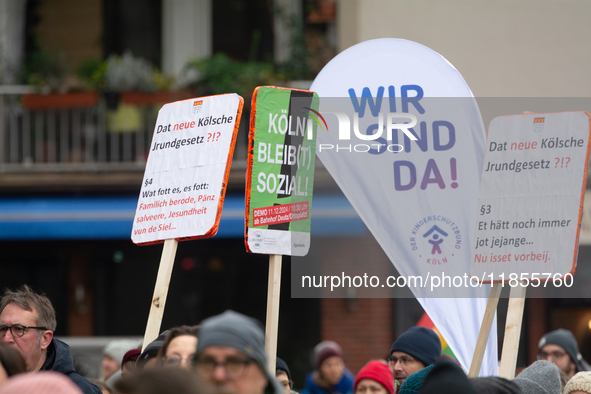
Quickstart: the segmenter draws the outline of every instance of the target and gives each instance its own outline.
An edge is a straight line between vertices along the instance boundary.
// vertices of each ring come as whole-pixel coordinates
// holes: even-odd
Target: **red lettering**
[[[173,130],[181,130],[185,129],[194,128],[196,123],[194,122],[196,121],[190,121],[192,122],[179,123],[174,125]]]

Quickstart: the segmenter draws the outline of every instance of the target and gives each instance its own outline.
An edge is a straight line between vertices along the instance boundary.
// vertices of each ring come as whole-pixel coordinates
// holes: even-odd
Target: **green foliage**
[[[174,77],[165,75],[143,58],[134,57],[131,53],[127,52],[122,56],[111,55],[106,61],[101,61],[95,58],[90,58],[84,61],[77,70],[76,75],[83,83],[87,89],[116,91],[144,91],[167,90],[171,88],[175,81]]]
[[[312,56],[311,52],[307,47],[306,42],[306,38],[304,34],[304,26],[302,20],[295,15],[286,13],[276,6],[275,11],[275,15],[281,18],[286,25],[290,27],[291,33],[291,55],[289,61],[278,67],[278,73],[283,80],[303,80],[312,79],[316,76],[312,71],[310,65],[310,60]]]
[[[51,52],[43,49],[39,49],[30,54],[27,58],[23,70],[23,79],[29,84],[34,86],[39,90],[46,90],[55,91],[59,90],[63,87],[63,83],[66,73],[66,65],[65,55],[60,51],[55,51]]]
[[[76,72],[77,77],[83,82],[85,89],[96,90],[104,89],[105,83],[106,62],[100,60],[95,58],[89,58],[84,61],[78,68]]]
[[[196,81],[192,85],[198,90],[200,94],[218,94],[235,92],[244,97],[250,97],[255,87],[265,85],[274,85],[277,81],[277,75],[273,64],[262,62],[249,62],[237,61],[222,53],[218,53],[207,59],[195,61],[190,61],[185,68],[185,73],[196,70],[198,76]]]
[[[154,69],[154,74],[153,76],[155,85],[157,90],[168,90],[172,88],[174,86],[176,79],[174,76],[168,76],[163,73],[159,70],[158,69]]]

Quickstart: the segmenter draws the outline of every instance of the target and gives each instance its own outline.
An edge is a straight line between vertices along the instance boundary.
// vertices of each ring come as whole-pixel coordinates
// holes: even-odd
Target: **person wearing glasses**
[[[411,327],[396,340],[391,347],[389,361],[390,365],[393,370],[395,382],[395,390],[397,391],[408,376],[434,363],[441,354],[442,349],[441,342],[438,336],[433,330],[423,327]]]
[[[163,365],[169,367],[181,367],[190,370],[192,361],[198,341],[197,334],[199,330],[199,326],[193,326],[184,325],[172,328],[164,340],[163,345],[159,352],[158,357]]]
[[[579,351],[577,342],[571,331],[564,329],[558,329],[543,336],[538,345],[538,359],[552,362],[570,379],[578,372],[591,370],[590,366],[582,357]]]
[[[282,390],[274,376],[267,370],[267,357],[265,351],[265,336],[262,326],[257,320],[233,311],[229,310],[221,314],[206,319],[202,322],[196,351],[193,361],[194,370],[201,381],[204,389],[212,394],[283,394]]]
[[[8,344],[16,349],[24,356],[27,372],[48,371],[60,372],[68,377],[86,394],[102,394],[99,388],[75,372],[72,357],[68,345],[54,338],[53,333],[57,326],[55,311],[50,301],[45,295],[37,294],[25,284],[21,289],[14,291],[6,290],[0,301],[0,341]]]
[[[286,362],[277,356],[276,361],[276,369],[275,376],[281,387],[283,388],[284,394],[299,394],[299,392],[293,389],[293,382],[291,378],[291,374],[288,366]]]

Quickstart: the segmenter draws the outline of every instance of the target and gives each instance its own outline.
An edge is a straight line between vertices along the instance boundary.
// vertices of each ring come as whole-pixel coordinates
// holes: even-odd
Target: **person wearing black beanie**
[[[479,394],[522,394],[521,388],[515,383],[507,379],[500,377],[492,376],[487,377],[481,377],[471,378],[470,381],[473,386]]]
[[[417,394],[476,394],[478,393],[462,369],[458,365],[443,358],[439,358],[427,375]]]
[[[280,385],[284,389],[285,394],[291,394],[293,386],[293,383],[288,365],[282,358],[276,357],[276,369],[275,376]]]
[[[153,341],[148,344],[140,355],[136,361],[136,368],[139,370],[147,369],[152,367],[156,365],[158,352],[162,347],[164,343],[164,340],[170,331],[169,330],[165,330]]]
[[[441,342],[437,334],[431,329],[417,326],[409,329],[404,333],[393,343],[388,360],[393,368],[397,391],[406,378],[412,374],[434,363],[441,354],[442,349]]]

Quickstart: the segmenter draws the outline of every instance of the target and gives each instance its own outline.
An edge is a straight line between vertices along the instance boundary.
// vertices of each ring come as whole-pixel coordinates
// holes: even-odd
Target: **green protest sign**
[[[254,253],[302,256],[307,254],[310,244],[310,231],[315,157],[316,135],[313,130],[317,120],[319,98],[314,92],[273,87],[260,87],[255,90],[252,106],[249,137],[249,148],[246,193],[246,246],[248,251]]]

